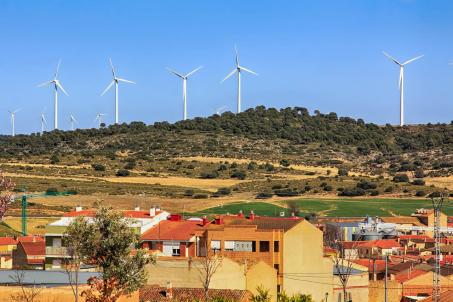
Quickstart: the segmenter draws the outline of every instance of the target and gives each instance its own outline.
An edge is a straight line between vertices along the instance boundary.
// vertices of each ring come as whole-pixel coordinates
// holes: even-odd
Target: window
[[[274,252],[279,252],[279,241],[274,241]]]
[[[220,250],[221,248],[221,241],[217,240],[211,240],[211,249],[214,250]]]
[[[235,241],[234,244],[234,251],[249,252],[255,251],[254,250],[254,242],[250,241]]]
[[[252,252],[256,252],[256,241],[253,241],[252,244]]]
[[[274,268],[277,272],[278,275],[279,272],[279,264],[274,264]]]
[[[260,252],[269,252],[270,248],[270,246],[269,241],[260,241],[259,244]]]
[[[180,247],[173,246],[172,251],[172,256],[180,256]]]
[[[225,251],[231,251],[235,250],[235,241],[225,241],[224,243],[224,247]]]

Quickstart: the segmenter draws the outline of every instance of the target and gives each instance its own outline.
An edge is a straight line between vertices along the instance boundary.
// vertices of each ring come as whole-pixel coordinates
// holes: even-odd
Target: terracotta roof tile
[[[232,226],[256,226],[257,230],[282,230],[286,232],[292,228],[296,225],[303,221],[303,219],[298,217],[292,218],[269,217],[263,216],[256,216],[252,219],[245,217],[241,217],[234,215],[225,215],[219,217],[222,221],[221,225],[213,224],[208,225],[211,226],[217,227]]]
[[[365,247],[369,248],[374,247],[384,249],[398,248],[402,246],[396,241],[392,239],[384,239],[380,240],[366,241],[359,244],[358,247]]]
[[[449,302],[453,301],[453,290],[449,290],[441,292],[440,299],[440,301],[438,302]],[[425,299],[421,300],[419,301],[421,302],[430,302],[434,301],[432,296],[429,297]]]
[[[44,237],[38,236],[21,236],[17,238],[18,243],[19,242],[43,242],[45,241]]]
[[[170,240],[187,241],[194,236],[196,229],[202,226],[201,221],[174,221],[167,220],[159,222],[160,223],[144,233],[141,237],[141,240],[145,241],[150,240]]]
[[[17,240],[12,237],[0,237],[0,245],[15,245],[17,244]]]
[[[424,270],[417,269],[413,269],[411,270],[407,270],[399,273],[395,275],[395,280],[399,282],[399,283],[403,283],[422,275],[427,274],[428,272]]]
[[[19,243],[23,248],[27,256],[45,256],[45,242],[43,241],[40,241],[36,242],[19,242]]]

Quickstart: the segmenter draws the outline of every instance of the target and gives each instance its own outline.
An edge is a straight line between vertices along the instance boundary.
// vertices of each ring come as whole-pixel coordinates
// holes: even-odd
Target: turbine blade
[[[110,82],[110,83],[102,93],[101,96],[102,96],[112,87],[115,82],[114,80]]]
[[[421,55],[419,56],[418,56],[407,61],[402,64],[403,65],[405,65],[414,61],[423,57],[425,55]]]
[[[403,65],[400,63],[395,59],[388,54],[384,51],[383,50],[383,54],[390,59],[390,60],[399,65]]]
[[[62,60],[60,59],[57,65],[56,71],[55,74],[55,79],[57,79],[60,66]]]
[[[235,47],[235,52],[236,66],[239,66],[239,57],[237,47],[235,43],[234,49]]]
[[[190,72],[185,76],[186,78],[190,76],[199,70],[203,68],[203,66],[199,66],[199,67],[195,69]]]
[[[240,69],[253,74],[255,75],[259,75],[257,73],[251,70],[241,66],[239,66]]]
[[[68,93],[65,91],[63,87],[60,83],[60,82],[57,81],[56,83],[55,81],[55,85],[59,87],[57,88],[60,88],[64,94],[68,96]]]
[[[172,69],[167,67],[166,69],[170,72],[177,76],[181,78],[184,78],[184,76]]]
[[[36,87],[42,87],[50,84],[54,81],[48,81],[37,85]]]
[[[109,58],[109,62],[111,67],[113,78],[115,78],[115,72],[113,64],[111,58]]]
[[[136,84],[135,82],[128,80],[120,78],[116,78],[117,81],[123,82],[127,83]]]
[[[233,75],[237,70],[236,68],[228,74],[221,82],[223,82]]]

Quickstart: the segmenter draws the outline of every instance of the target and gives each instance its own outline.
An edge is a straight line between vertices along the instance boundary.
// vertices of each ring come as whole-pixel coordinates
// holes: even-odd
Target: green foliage
[[[203,172],[200,174],[200,178],[205,179],[214,179],[219,177],[219,173],[216,171],[212,171],[210,172]]]
[[[264,289],[262,286],[258,286],[260,287],[257,287],[257,293],[256,295],[252,295],[251,301],[254,302],[270,302],[272,297],[270,294],[268,289]]]
[[[284,159],[280,160],[280,165],[284,167],[289,167],[290,165],[290,161],[287,159]]]
[[[93,165],[92,163],[92,168],[96,171],[105,171],[106,169],[104,165],[103,164],[95,163]]]
[[[393,177],[393,181],[397,183],[402,182],[409,182],[409,178],[407,174],[398,174]]]
[[[300,294],[296,294],[292,296],[289,296],[284,292],[280,293],[279,292],[277,299],[278,302],[314,302],[314,301],[311,296],[312,295]]]
[[[421,186],[425,185],[425,181],[422,179],[417,179],[413,180],[412,184],[414,185]]]
[[[338,175],[341,176],[348,176],[349,170],[346,168],[342,167],[338,169]]]
[[[242,180],[246,179],[246,173],[245,171],[237,170],[235,171],[233,171],[232,175],[231,173],[231,178],[236,178]]]

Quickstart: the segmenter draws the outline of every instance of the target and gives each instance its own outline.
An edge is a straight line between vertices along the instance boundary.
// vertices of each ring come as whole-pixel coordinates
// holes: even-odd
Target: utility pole
[[[388,268],[388,254],[386,254],[385,257],[385,276],[384,291],[385,289],[384,296],[384,301],[387,302],[388,302],[388,289],[387,284]]]
[[[440,294],[441,290],[440,279],[440,237],[440,217],[441,211],[444,201],[444,195],[442,192],[439,198],[431,198],[434,212],[434,227],[435,249],[435,266],[433,276],[433,287],[432,302],[440,302]]]

